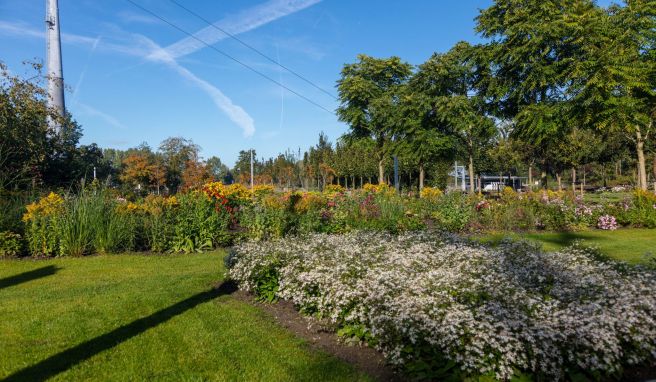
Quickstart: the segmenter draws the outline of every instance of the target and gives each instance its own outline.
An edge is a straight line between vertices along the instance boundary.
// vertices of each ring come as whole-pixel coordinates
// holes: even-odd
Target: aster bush
[[[574,246],[556,253],[545,253],[529,243],[506,242],[494,249],[425,231],[391,235],[386,233],[356,232],[343,235],[312,235],[265,242],[245,242],[236,247],[230,261],[230,274],[243,289],[255,292],[262,299],[272,301],[279,298],[290,300],[304,313],[332,322],[341,334],[363,340],[383,351],[391,363],[403,367],[415,377],[426,379],[485,377],[506,380],[516,377],[555,380],[584,376],[594,379],[620,375],[626,366],[656,361],[656,271],[603,261],[595,251]]]

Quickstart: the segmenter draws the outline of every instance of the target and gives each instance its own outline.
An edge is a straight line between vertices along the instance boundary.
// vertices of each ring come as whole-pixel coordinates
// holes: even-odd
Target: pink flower
[[[615,230],[619,227],[614,216],[608,215],[604,215],[599,217],[597,225],[598,228],[604,230]]]

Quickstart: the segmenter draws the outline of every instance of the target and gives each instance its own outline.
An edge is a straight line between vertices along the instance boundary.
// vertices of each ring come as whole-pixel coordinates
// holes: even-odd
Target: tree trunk
[[[532,191],[533,183],[533,176],[532,171],[533,169],[532,164],[533,163],[529,164],[528,173],[528,189]]]
[[[482,195],[482,181],[480,173],[477,178],[477,182],[478,192],[479,195]]]
[[[656,181],[656,154],[655,152],[653,159],[653,166],[652,168],[653,180]],[[656,194],[656,187],[654,190]]]
[[[583,185],[585,188],[586,184],[586,166],[584,165],[582,169],[583,178],[582,179]]]
[[[556,175],[558,186],[558,191],[562,191],[562,181],[560,172],[557,172]]]
[[[347,190],[349,185],[348,182],[348,176],[345,176],[345,187]]]
[[[576,190],[576,168],[574,167],[573,166],[571,170],[572,174],[572,190],[575,194]]]
[[[474,179],[473,154],[472,156],[470,153],[469,158],[469,162],[468,166],[469,178],[470,194],[472,194],[475,192]]]
[[[548,188],[548,178],[546,170],[542,170],[541,173],[541,182],[543,190]]]
[[[379,170],[379,184],[383,184],[385,183],[384,176],[384,166],[383,159],[380,159],[378,164]]]
[[[638,160],[638,182],[640,189],[647,191],[646,163],[644,152],[644,139],[639,128],[636,128],[636,144]]]
[[[425,172],[424,166],[423,163],[419,165],[419,189],[420,191],[424,188]],[[655,165],[656,163],[656,156],[655,158]]]

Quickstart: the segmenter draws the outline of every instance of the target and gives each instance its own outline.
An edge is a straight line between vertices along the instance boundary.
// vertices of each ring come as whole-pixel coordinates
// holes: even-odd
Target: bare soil
[[[281,300],[274,304],[257,302],[252,294],[240,290],[232,294],[234,298],[250,303],[273,317],[278,323],[306,341],[312,348],[320,350],[332,355],[344,361],[378,381],[406,381],[407,379],[387,365],[384,356],[376,350],[365,345],[349,345],[340,340],[334,331],[320,323],[311,321],[299,314],[291,302]]]

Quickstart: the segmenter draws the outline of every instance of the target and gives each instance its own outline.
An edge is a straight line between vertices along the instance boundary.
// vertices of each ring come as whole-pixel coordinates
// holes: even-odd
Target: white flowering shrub
[[[528,373],[547,380],[564,378],[567,373],[585,372],[592,376],[620,374],[624,366],[656,361],[656,273],[649,270],[600,261],[591,250],[574,247],[555,253],[544,253],[528,243],[504,243],[495,249],[438,236],[431,232],[408,233],[397,236],[381,233],[358,232],[345,235],[317,235],[266,242],[246,242],[235,248],[230,275],[244,289],[258,293],[262,275],[277,275],[277,287],[266,286],[264,293],[275,291],[276,297],[293,301],[304,313],[330,319],[346,334],[356,335],[381,349],[393,364],[404,366],[418,377],[437,379],[455,375],[464,376],[489,375],[501,380]]]

